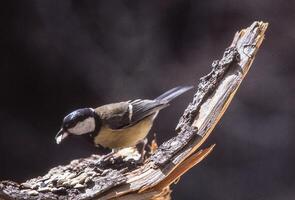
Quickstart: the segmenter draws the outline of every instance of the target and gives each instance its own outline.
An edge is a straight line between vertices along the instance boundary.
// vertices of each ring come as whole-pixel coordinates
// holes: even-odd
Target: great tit
[[[69,114],[63,119],[62,126],[55,138],[57,145],[66,138],[71,135],[84,135],[91,139],[95,146],[100,146],[111,149],[118,149],[135,146],[137,143],[145,138],[149,132],[157,115],[160,110],[168,106],[170,101],[189,90],[193,87],[191,86],[179,86],[168,91],[153,100],[143,100],[139,99],[116,103],[109,104],[95,108],[84,108],[76,110]]]

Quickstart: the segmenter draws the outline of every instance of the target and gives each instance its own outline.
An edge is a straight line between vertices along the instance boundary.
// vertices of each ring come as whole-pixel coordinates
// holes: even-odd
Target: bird
[[[146,99],[138,99],[104,105],[96,108],[81,108],[74,111],[69,114],[63,119],[61,128],[55,137],[56,143],[59,144],[70,136],[86,136],[95,146],[115,150],[119,150],[123,148],[132,147],[139,143],[141,141],[145,139],[148,134],[159,111],[167,107],[173,99],[193,88],[192,86],[179,86],[171,89],[156,98],[152,100]]]

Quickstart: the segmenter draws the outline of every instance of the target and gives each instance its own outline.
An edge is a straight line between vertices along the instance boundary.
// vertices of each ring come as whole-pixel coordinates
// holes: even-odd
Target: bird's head
[[[63,120],[62,125],[60,130],[57,134],[55,138],[57,144],[61,143],[62,141],[70,135],[82,135],[89,134],[94,132],[96,128],[96,116],[95,111],[91,108],[83,108],[74,111],[67,115]]]

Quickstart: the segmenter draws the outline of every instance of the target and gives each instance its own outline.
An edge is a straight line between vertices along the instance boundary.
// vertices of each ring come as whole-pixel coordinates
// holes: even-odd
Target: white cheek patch
[[[90,117],[81,122],[79,122],[73,127],[68,129],[69,132],[76,135],[80,135],[85,134],[91,132],[95,130],[95,122],[94,118]]]

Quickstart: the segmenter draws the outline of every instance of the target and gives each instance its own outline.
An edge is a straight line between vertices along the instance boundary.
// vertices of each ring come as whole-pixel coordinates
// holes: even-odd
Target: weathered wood
[[[20,184],[10,181],[4,181],[0,182],[0,197],[4,199],[110,199],[114,198],[119,199],[170,199],[170,191],[169,186],[178,179],[184,173],[203,159],[212,151],[214,145],[206,149],[198,151],[197,150],[210,134],[217,123],[224,113],[236,92],[241,82],[247,73],[264,38],[264,34],[269,24],[261,22],[254,22],[251,26],[246,29],[237,32],[231,45],[226,49],[222,58],[212,63],[212,71],[201,79],[192,102],[187,107],[176,128],[177,135],[169,140],[165,142],[142,163],[140,154],[133,148],[125,149],[109,161],[110,165],[102,162],[103,158],[96,155],[93,155],[88,158],[80,159],[72,161],[69,165],[56,167],[50,170],[46,175],[32,179]]]

